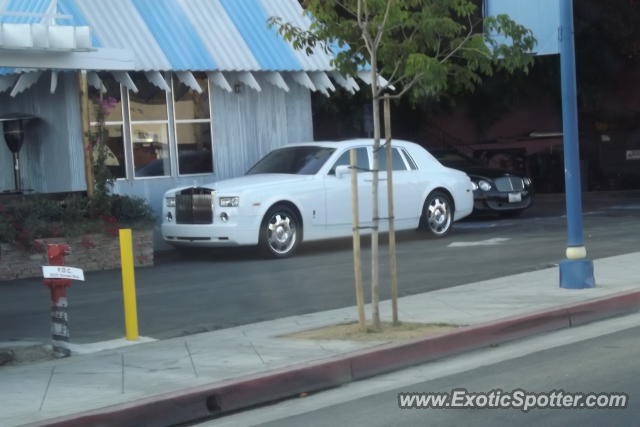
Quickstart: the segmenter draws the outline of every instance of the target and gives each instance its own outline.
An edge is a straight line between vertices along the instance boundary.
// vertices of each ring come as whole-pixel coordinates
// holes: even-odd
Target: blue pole
[[[595,287],[592,261],[586,258],[586,249],[584,245],[582,217],[582,208],[580,174],[576,78],[574,41],[573,10],[572,0],[560,0],[560,47],[562,99],[564,162],[565,168],[565,185],[568,239],[568,246],[566,252],[567,259],[560,262],[560,287],[578,289]]]

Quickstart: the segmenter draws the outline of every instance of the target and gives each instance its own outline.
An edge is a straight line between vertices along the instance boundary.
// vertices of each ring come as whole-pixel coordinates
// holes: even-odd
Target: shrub
[[[135,223],[152,224],[155,220],[152,209],[144,199],[137,197],[114,195],[116,196],[112,196],[111,205],[111,215],[120,221],[128,224]]]
[[[115,195],[102,195],[91,198],[82,195],[72,194],[67,196],[62,200],[55,200],[42,196],[28,196],[14,202],[8,206],[0,205],[0,242],[15,244],[29,250],[36,250],[40,249],[35,243],[35,239],[51,237],[69,237],[94,232],[101,232],[117,236],[120,226],[140,229],[152,227],[155,220],[150,207],[143,198]]]

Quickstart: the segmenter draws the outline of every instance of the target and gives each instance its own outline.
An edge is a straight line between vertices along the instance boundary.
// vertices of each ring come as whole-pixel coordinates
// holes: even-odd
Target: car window
[[[408,170],[397,148],[392,148],[392,169],[395,171],[399,171]],[[379,153],[379,171],[386,171],[387,166],[386,161],[386,149],[382,148]]]
[[[279,149],[272,151],[256,163],[246,174],[248,175],[255,174],[272,173],[312,175],[318,172],[335,150],[334,148],[314,146],[299,146]]]
[[[411,156],[406,149],[403,148],[402,151],[412,170],[417,170],[418,168],[415,162]]]
[[[369,162],[367,150],[364,146],[356,149],[356,164],[358,172],[369,171]],[[335,167],[342,165],[350,165],[350,150],[345,151],[334,164],[329,172],[330,176],[331,175],[335,174]]]

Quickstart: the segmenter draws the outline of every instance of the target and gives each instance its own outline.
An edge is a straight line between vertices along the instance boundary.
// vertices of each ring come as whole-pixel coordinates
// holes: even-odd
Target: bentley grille
[[[498,178],[494,180],[497,190],[503,192],[522,191],[524,188],[524,183],[522,179],[523,178],[510,176],[511,177],[504,177]]]
[[[211,224],[213,221],[212,198],[212,190],[201,188],[191,188],[180,191],[176,196],[176,224]]]

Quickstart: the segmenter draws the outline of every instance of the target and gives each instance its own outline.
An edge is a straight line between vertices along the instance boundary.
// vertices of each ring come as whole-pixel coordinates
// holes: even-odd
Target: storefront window
[[[167,121],[167,113],[166,92],[149,82],[143,73],[129,73],[139,92],[129,91],[130,114],[132,122],[139,121]]]
[[[178,141],[179,169],[180,174],[212,173],[212,163],[211,140],[210,124],[208,123],[176,123],[176,132]]]
[[[180,175],[190,174],[213,173],[211,124],[210,113],[208,80],[205,73],[193,73],[204,92],[199,93],[184,85],[177,78],[172,79],[176,122],[175,126],[178,152],[178,167]]]
[[[107,152],[107,157],[106,164],[113,177],[120,178],[124,178],[126,175],[126,167],[124,149],[123,126],[120,124],[116,125],[106,125],[105,129],[107,132],[106,144],[108,149]]]
[[[164,176],[170,175],[170,162],[169,141],[167,129],[167,124],[131,124],[132,134],[131,134],[134,158],[135,172],[135,177]]]
[[[114,178],[125,178],[126,174],[123,127],[122,99],[120,85],[109,73],[99,73],[99,77],[107,91],[103,92],[89,85],[89,110],[91,130],[93,135],[97,137],[99,133],[100,119],[104,120],[103,125],[104,125],[106,150],[106,164]],[[100,111],[104,114],[103,118],[99,115]],[[98,153],[94,152],[94,159]]]
[[[200,94],[184,84],[180,83],[178,79],[174,78],[174,91],[175,113],[176,120],[210,119],[209,98],[208,83],[206,73],[193,73],[200,86],[204,91]]]
[[[131,77],[139,92],[129,91],[129,106],[131,122],[131,142],[133,154],[133,162],[135,177],[146,177],[171,176],[171,170],[168,125],[167,98],[166,92],[148,81],[144,73],[130,73]]]
[[[93,87],[89,88],[91,123],[93,133],[98,134],[100,107],[104,111],[103,133],[107,150],[107,166],[115,178],[127,178],[127,170],[133,170],[133,178],[156,177],[165,177],[175,175],[204,174],[213,172],[213,159],[211,117],[208,79],[206,73],[193,73],[203,91],[199,93],[193,90],[174,77],[168,81],[172,86],[171,94],[149,82],[144,73],[129,73],[138,90],[137,94],[120,85],[110,73],[100,73],[99,76],[107,91],[102,93]],[[177,164],[177,171],[172,170],[172,153],[178,155]],[[173,108],[175,120],[174,124],[169,121],[169,107]],[[123,113],[123,106],[128,104],[129,108],[128,115]],[[122,94],[128,97],[123,104]]]

